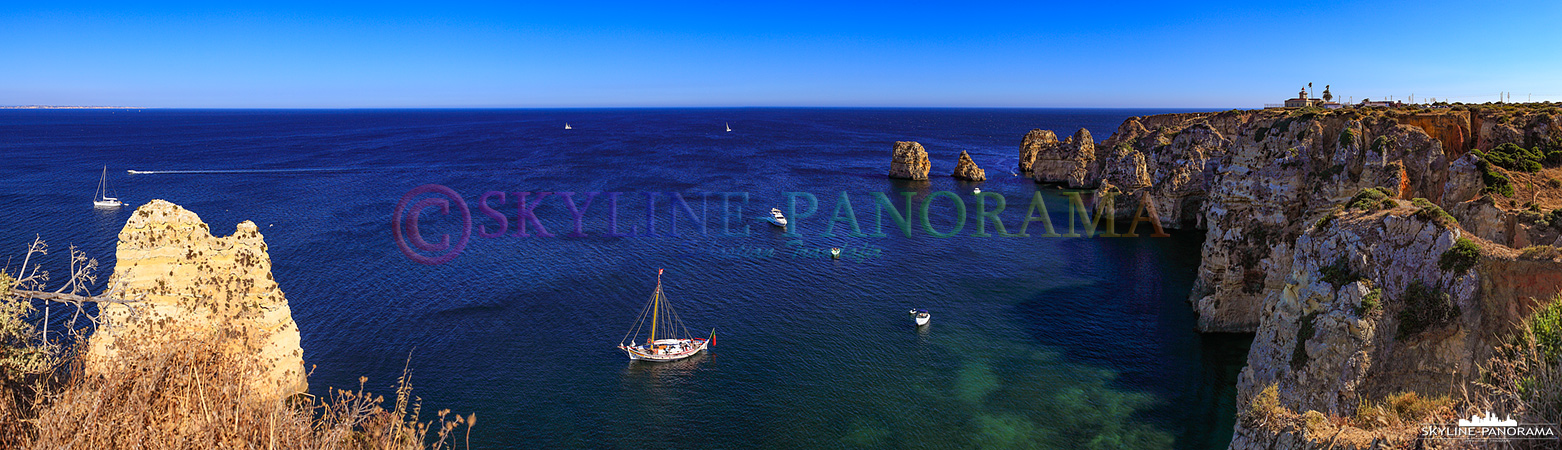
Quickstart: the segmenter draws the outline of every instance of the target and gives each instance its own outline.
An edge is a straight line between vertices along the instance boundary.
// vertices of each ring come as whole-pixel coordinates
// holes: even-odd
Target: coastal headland
[[[1552,349],[1523,336],[1556,332],[1542,317],[1557,313],[1562,279],[1562,135],[1557,104],[1542,103],[1390,108],[1293,108],[1157,115],[1126,119],[1110,137],[1098,143],[1083,128],[1062,142],[1050,130],[1033,130],[1021,139],[1018,168],[1037,182],[1115,194],[1121,218],[1134,212],[1120,206],[1148,202],[1167,228],[1206,229],[1198,276],[1189,300],[1198,315],[1199,331],[1255,333],[1255,340],[1239,381],[1238,421],[1231,448],[1406,448],[1418,445],[1418,427],[1484,408],[1496,408],[1528,422],[1556,424],[1555,386],[1514,394],[1513,384],[1555,379],[1557,361],[1542,359],[1502,378],[1493,368],[1513,364],[1520,348]]]

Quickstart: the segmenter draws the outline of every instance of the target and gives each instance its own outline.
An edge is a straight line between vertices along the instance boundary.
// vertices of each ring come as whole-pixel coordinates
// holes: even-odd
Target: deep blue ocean
[[[54,246],[46,265],[63,266],[66,245],[78,245],[112,271],[115,238],[136,205],[163,198],[195,212],[221,236],[245,219],[258,223],[301,335],[313,393],[355,386],[364,375],[371,390],[390,396],[407,360],[425,411],[476,412],[475,448],[1224,448],[1232,433],[1235,375],[1244,362],[1250,336],[1199,335],[1187,299],[1198,262],[1202,232],[1173,230],[1169,238],[1048,238],[1033,221],[1026,237],[1005,237],[981,217],[973,187],[1002,195],[1008,206],[997,216],[1016,234],[1034,193],[1042,192],[1055,226],[1066,230],[1064,191],[1011,176],[1020,139],[1031,128],[1052,129],[1063,137],[1084,126],[1104,140],[1124,118],[1169,110],[1069,109],[757,109],[503,110],[3,110],[0,118],[0,256],[20,256],[36,234]],[[392,217],[404,194],[428,183],[447,187],[465,201],[473,226],[463,249],[441,265],[420,264],[399,250]],[[668,297],[694,336],[717,333],[710,352],[675,364],[631,362],[616,348],[652,293],[659,268]],[[888,180],[892,143],[919,140],[933,157],[931,182]],[[914,192],[911,237],[886,216],[882,236],[853,236],[840,201],[843,192],[864,234],[879,231],[874,193],[884,193],[905,214],[903,192]],[[818,200],[812,217],[793,217],[795,237],[756,219],[773,207],[789,210],[789,192],[806,192]],[[419,236],[458,243],[463,222],[435,208],[421,209]],[[957,182],[948,176],[963,149],[989,174],[985,183]],[[119,211],[94,210],[90,202],[105,165],[110,192],[128,203]],[[956,197],[967,207],[965,222],[949,237],[932,236],[920,223],[922,201],[931,197],[927,218],[935,233],[948,233],[959,224]],[[583,208],[589,192],[601,192],[583,213],[578,237],[563,191]],[[520,192],[536,207],[525,238],[518,235]],[[489,190],[488,206],[505,219],[506,235],[486,238],[501,226],[478,205]],[[928,308],[932,325],[914,328],[907,309]],[[844,248],[847,259],[819,257],[829,247]],[[689,211],[707,226],[702,236]]]

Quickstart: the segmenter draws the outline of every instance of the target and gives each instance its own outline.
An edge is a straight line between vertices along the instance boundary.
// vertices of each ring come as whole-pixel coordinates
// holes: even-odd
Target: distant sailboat
[[[730,124],[723,123],[726,127],[726,131],[731,133],[732,129],[730,128]]]
[[[679,317],[663,294],[661,282],[662,269],[658,269],[657,283],[652,298],[644,308],[637,322],[620,343],[619,348],[627,353],[630,360],[661,361],[673,361],[693,356],[710,345],[715,333],[714,328],[708,338],[692,338]],[[648,314],[650,315],[649,336],[642,344],[637,344],[640,337],[639,333],[644,326]],[[662,337],[658,338],[659,330]]]
[[[97,191],[95,192],[94,207],[101,208],[116,208],[124,205],[117,198],[111,197],[106,197],[106,165],[100,178],[100,184]]]
[[[564,129],[568,130],[572,129],[572,128],[567,122],[564,127]]]

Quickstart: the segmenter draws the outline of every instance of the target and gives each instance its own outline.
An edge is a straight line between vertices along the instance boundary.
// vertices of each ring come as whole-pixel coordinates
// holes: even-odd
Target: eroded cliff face
[[[1021,157],[1021,167],[1025,167],[1025,156],[1029,156],[1032,179],[1038,182],[1063,184],[1072,188],[1080,188],[1087,187],[1087,182],[1100,179],[1091,176],[1091,168],[1095,159],[1095,143],[1088,130],[1081,129],[1065,141],[1058,142],[1051,132],[1027,134],[1027,142],[1022,143]],[[1036,140],[1028,140],[1032,135],[1036,136]],[[1089,183],[1089,187],[1093,187],[1094,183]]]
[[[1288,254],[1304,227],[1364,188],[1380,188],[1399,199],[1423,198],[1445,208],[1461,221],[1486,224],[1472,227],[1472,233],[1506,246],[1553,242],[1560,236],[1535,215],[1517,211],[1520,201],[1488,208],[1460,204],[1479,199],[1484,187],[1475,161],[1462,158],[1470,147],[1490,148],[1503,142],[1534,143],[1556,138],[1549,115],[1540,111],[1406,111],[1350,110],[1326,111],[1265,110],[1171,114],[1130,118],[1100,145],[1084,145],[1090,134],[1084,129],[1062,143],[1049,130],[1031,130],[1020,145],[1020,164],[1038,182],[1116,193],[1116,216],[1127,220],[1145,197],[1166,227],[1207,229],[1199,274],[1190,300],[1199,314],[1199,330],[1211,332],[1253,332],[1258,326],[1259,305],[1266,290],[1278,288],[1275,256]],[[1501,130],[1496,121],[1500,114],[1511,115],[1503,123],[1530,125],[1507,132],[1484,132],[1482,127]]]
[[[1553,125],[1561,112],[1556,106],[1485,105],[1462,110],[1273,110],[1159,115],[1126,119],[1111,137],[1088,151],[1078,142],[1058,143],[1049,130],[1032,130],[1021,143],[1021,168],[1030,167],[1036,181],[1094,190],[1096,196],[1116,195],[1116,216],[1126,219],[1145,198],[1166,227],[1207,229],[1198,276],[1190,297],[1202,332],[1255,332],[1255,340],[1237,387],[1243,400],[1272,385],[1278,410],[1291,411],[1279,420],[1239,420],[1231,447],[1236,449],[1347,448],[1399,448],[1415,443],[1415,430],[1350,423],[1357,407],[1403,391],[1439,396],[1471,387],[1496,345],[1527,315],[1562,292],[1562,261],[1521,259],[1519,249],[1536,244],[1562,245],[1562,215],[1547,212],[1562,207],[1562,167],[1531,174],[1503,170],[1470,152],[1512,143],[1528,148],[1562,149],[1562,131]],[[1439,260],[1462,237],[1479,246],[1479,259],[1471,268],[1445,267]],[[1347,201],[1369,187],[1388,197],[1354,209],[1344,207]],[[1513,189],[1511,196],[1486,183],[1505,180]],[[1240,417],[1247,417],[1250,405],[1239,401]]]
[[[1281,286],[1266,293],[1253,346],[1238,382],[1239,398],[1249,398],[1272,384],[1276,389],[1280,406],[1298,414],[1316,410],[1323,417],[1352,418],[1362,403],[1378,403],[1391,394],[1410,391],[1433,396],[1476,389],[1473,383],[1481,380],[1480,367],[1526,314],[1549,301],[1562,287],[1562,262],[1519,260],[1514,250],[1473,237],[1482,254],[1467,268],[1440,266],[1439,261],[1460,238],[1472,238],[1457,226],[1436,223],[1402,200],[1398,207],[1378,212],[1348,211],[1316,224],[1297,238],[1293,250],[1277,257]],[[1331,424],[1314,429],[1283,423],[1252,424],[1239,420],[1231,449],[1303,448],[1334,439],[1335,433],[1351,438],[1335,442],[1335,448],[1402,447],[1413,443],[1414,430],[1381,429],[1365,423]],[[1239,417],[1248,415],[1250,405],[1239,403]]]
[[[247,221],[238,224],[233,235],[216,238],[196,214],[167,201],[155,200],[136,209],[120,233],[116,254],[117,261],[110,283],[123,283],[125,298],[143,297],[133,308],[122,304],[106,304],[101,306],[99,327],[89,342],[88,372],[97,371],[114,362],[117,339],[133,333],[142,336],[177,338],[201,333],[184,333],[190,330],[220,330],[237,337],[228,352],[253,357],[270,369],[268,376],[255,380],[254,389],[263,396],[287,396],[307,389],[298,328],[291,317],[289,304],[272,275],[267,246],[254,223]]]

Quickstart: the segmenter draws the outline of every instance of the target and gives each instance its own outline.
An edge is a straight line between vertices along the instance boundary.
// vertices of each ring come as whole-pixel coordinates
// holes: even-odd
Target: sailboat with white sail
[[[658,362],[679,360],[693,356],[709,347],[714,339],[714,328],[708,338],[693,338],[663,293],[661,278],[663,270],[659,268],[657,282],[652,297],[645,307],[634,325],[621,341],[618,347],[625,352],[631,360],[657,361]],[[646,328],[649,315],[649,334],[642,342],[640,333]]]
[[[95,208],[118,208],[124,204],[115,197],[106,197],[106,165],[100,178],[100,184],[96,192],[93,204]]]

